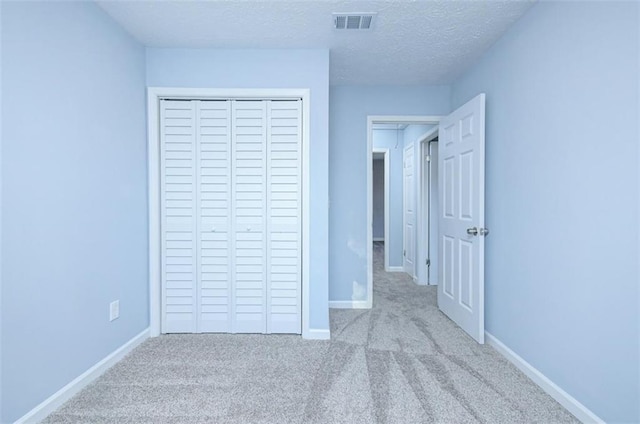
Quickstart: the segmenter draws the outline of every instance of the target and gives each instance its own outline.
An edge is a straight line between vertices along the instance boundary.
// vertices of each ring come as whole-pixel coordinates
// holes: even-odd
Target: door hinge
[[[430,266],[431,264],[430,258],[429,260],[427,257],[426,262],[426,266]]]
[[[406,250],[403,250],[403,256],[406,257]]]
[[[431,157],[430,155],[426,155],[425,158],[427,162],[430,162],[431,161]]]

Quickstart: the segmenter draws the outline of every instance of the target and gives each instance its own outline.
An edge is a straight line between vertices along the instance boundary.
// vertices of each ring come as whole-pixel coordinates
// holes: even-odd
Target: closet
[[[301,239],[302,235],[301,144],[302,131],[301,100],[166,100],[160,101],[161,219],[162,333],[192,333],[215,332],[244,333],[301,333]]]

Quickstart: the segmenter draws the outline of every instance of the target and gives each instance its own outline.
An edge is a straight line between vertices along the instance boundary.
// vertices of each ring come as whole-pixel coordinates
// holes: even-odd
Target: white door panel
[[[469,334],[480,343],[484,343],[484,234],[484,147],[485,95],[481,94],[445,118],[440,121],[438,156],[440,208],[439,217],[439,269],[438,304],[440,309]]]
[[[412,143],[404,149],[403,159],[404,163],[403,167],[404,215],[403,260],[404,271],[413,277],[415,276],[415,246],[416,242],[415,209],[415,197],[416,193],[415,189],[414,160],[414,147]]]
[[[266,101],[232,101],[232,125],[233,133],[232,174],[234,178],[233,186],[234,236],[233,260],[234,264],[232,280],[236,283],[233,289],[233,333],[266,333],[266,243],[265,230],[266,174]]]
[[[197,149],[198,201],[198,263],[199,317],[197,325],[198,332],[230,332],[232,317],[231,310],[231,264],[229,260],[231,256],[231,171],[231,110],[229,101],[194,101],[196,107],[198,136]]]
[[[161,132],[161,238],[163,257],[161,274],[162,282],[162,306],[164,313],[162,317],[162,327],[164,332],[174,332],[189,333],[196,332],[198,292],[194,283],[197,275],[195,252],[197,244],[196,237],[196,175],[195,171],[196,155],[196,111],[193,103],[189,101],[162,101],[160,110],[162,131]]]
[[[301,250],[302,220],[301,189],[302,181],[301,164],[302,118],[301,101],[270,101],[267,106],[268,127],[267,140],[267,265],[267,333],[301,333],[301,285],[292,283],[301,281]],[[288,150],[282,150],[285,145]]]

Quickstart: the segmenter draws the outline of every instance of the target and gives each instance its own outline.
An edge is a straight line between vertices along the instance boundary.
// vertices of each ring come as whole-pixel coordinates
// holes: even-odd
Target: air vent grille
[[[340,30],[370,30],[372,27],[373,21],[376,14],[374,13],[333,13],[334,23],[334,28]]]

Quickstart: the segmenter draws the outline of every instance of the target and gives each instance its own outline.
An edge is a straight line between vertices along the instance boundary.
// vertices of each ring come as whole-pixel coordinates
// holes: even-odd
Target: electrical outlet
[[[110,310],[109,308],[110,314],[110,321],[112,321],[118,318],[119,316],[119,300],[117,300],[110,303]]]

